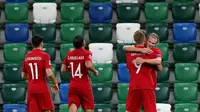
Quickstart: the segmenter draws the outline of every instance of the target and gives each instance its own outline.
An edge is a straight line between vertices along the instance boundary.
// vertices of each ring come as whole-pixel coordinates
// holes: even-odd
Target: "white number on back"
[[[137,69],[136,74],[138,74],[141,68],[142,64],[138,64],[134,63],[134,64]]]
[[[30,68],[31,70],[32,80],[37,79],[38,79],[38,68],[37,63],[29,63]],[[33,67],[33,65],[34,65],[34,66]],[[35,73],[34,74],[34,72],[35,72]]]
[[[79,63],[77,68],[76,69],[74,74],[74,65],[73,67],[74,63],[72,61],[70,64],[72,77],[75,78],[73,77],[78,76],[80,78],[84,75],[82,74],[81,73],[81,64]]]

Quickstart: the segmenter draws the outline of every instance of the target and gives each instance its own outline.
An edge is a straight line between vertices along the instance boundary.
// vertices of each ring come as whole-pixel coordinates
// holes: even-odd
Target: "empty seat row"
[[[41,23],[45,24],[54,23],[56,22],[57,14],[57,5],[54,3],[34,3],[33,6],[33,14],[34,22],[37,23]],[[113,13],[112,7],[112,3],[94,3],[92,1],[89,5],[89,14],[90,22],[93,23],[110,23],[112,19]],[[61,11],[60,9],[61,15],[62,23],[82,23],[84,19],[84,4],[82,3],[62,3],[61,6]],[[147,24],[148,23],[154,23],[167,22],[168,16],[168,4],[163,2],[164,3],[158,2],[160,3],[146,3],[145,5],[145,9],[144,11]],[[26,3],[8,3],[6,4],[5,5],[5,17],[8,23],[9,22],[15,23],[18,22],[27,22],[28,20],[28,4]],[[172,11],[172,15],[174,22],[189,22],[194,20],[195,19],[196,13],[195,3],[191,2],[192,3],[176,3],[176,1],[173,5]],[[119,3],[121,4],[117,4],[117,14],[118,22],[138,22],[140,18],[140,6],[139,4],[131,3]],[[158,16],[154,16],[154,13],[158,14],[156,15]]]
[[[173,26],[173,37],[174,43],[192,43],[196,42],[197,33],[196,24],[194,23],[175,23]],[[93,43],[93,42],[102,43],[109,43],[111,42],[113,38],[113,34],[112,25],[110,24],[90,24],[88,32],[90,42]],[[7,42],[18,43],[20,43],[28,41],[29,37],[29,29],[27,24],[6,24],[5,27],[5,38]],[[133,40],[132,35],[134,32],[140,29],[140,24],[138,23],[118,23],[116,26],[116,38],[118,43],[135,43]],[[60,38],[62,42],[68,43],[72,43],[73,38],[77,35],[85,36],[84,35],[84,25],[80,23],[75,23],[73,24],[61,24],[60,33]],[[32,34],[33,36],[38,35],[42,36],[44,39],[44,43],[53,42],[56,40],[56,25],[54,24],[34,24],[33,27]],[[155,23],[157,24],[147,24],[146,27],[147,34],[153,33],[157,33],[160,38],[161,43],[162,42],[167,42],[168,40],[168,36],[169,32],[167,24],[159,24]]]

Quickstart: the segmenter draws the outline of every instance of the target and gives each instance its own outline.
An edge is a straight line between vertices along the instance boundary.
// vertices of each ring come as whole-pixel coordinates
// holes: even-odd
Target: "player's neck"
[[[34,48],[34,50],[38,50],[37,49],[41,50],[43,48],[39,47],[38,48]]]
[[[144,44],[138,44],[135,46],[144,46]]]

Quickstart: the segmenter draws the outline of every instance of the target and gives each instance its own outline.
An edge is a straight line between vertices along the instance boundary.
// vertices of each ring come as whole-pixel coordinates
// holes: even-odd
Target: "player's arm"
[[[155,65],[158,65],[162,63],[162,61],[161,57],[156,57],[158,58],[150,59],[144,59],[144,63]]]
[[[123,45],[123,50],[127,52],[137,52],[149,54],[153,52],[151,49],[147,48],[138,48],[132,45],[125,45],[124,47]]]
[[[21,74],[22,80],[28,80],[28,75],[27,71],[25,67],[25,59],[23,65],[22,69],[22,73]]]
[[[85,58],[85,64],[86,68],[89,68],[87,69],[94,73],[94,75],[98,76],[96,75],[98,75],[98,71],[94,68],[94,66],[92,62],[92,58],[91,60],[92,54],[90,53],[86,55]]]
[[[157,70],[161,72],[163,69],[162,64],[158,64],[160,65],[156,65]]]
[[[62,64],[61,68],[61,72],[68,72],[69,71],[67,61],[67,56],[66,56]]]

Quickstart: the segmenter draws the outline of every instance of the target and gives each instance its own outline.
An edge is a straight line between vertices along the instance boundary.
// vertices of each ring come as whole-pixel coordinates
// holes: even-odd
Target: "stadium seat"
[[[126,61],[126,53],[123,49],[123,46],[126,45],[134,45],[132,44],[117,44],[116,54],[117,56],[118,63],[125,63]]]
[[[126,112],[126,108],[125,104],[118,104],[117,109],[118,107],[117,112]],[[140,112],[144,112],[141,108]]]
[[[6,24],[5,27],[5,38],[8,43],[22,43],[28,41],[29,37],[29,32],[28,25],[26,24]]]
[[[6,0],[6,3],[20,3],[27,2],[29,0]]]
[[[43,49],[42,50],[50,55],[51,61],[54,61],[56,57],[56,51],[55,44],[46,43],[43,45]]]
[[[185,22],[194,21],[196,15],[196,11],[195,4],[194,2],[187,2],[189,3],[181,2],[173,2],[172,7],[172,15],[174,22]]]
[[[109,43],[91,43],[93,44],[89,44],[89,49],[92,53],[92,59],[94,63],[112,63],[113,55],[113,45]]]
[[[164,103],[168,102],[170,94],[170,90],[169,85],[168,83],[158,83],[157,87],[156,88],[156,102],[159,103]]]
[[[176,23],[172,26],[174,27],[173,30],[173,35],[174,43],[195,43],[196,41],[197,33],[196,24],[194,23]]]
[[[117,92],[118,98],[118,103],[125,103],[126,101],[126,99],[128,94],[129,84],[127,83],[118,83],[118,88]]]
[[[119,3],[138,3],[138,0],[116,0],[117,5]]]
[[[112,25],[110,24],[90,24],[89,33],[89,38],[90,42],[104,43],[109,42],[107,43],[111,42],[112,38],[112,33],[113,35],[112,29]]]
[[[112,112],[112,106],[109,104],[95,104],[95,107],[94,112]]]
[[[55,2],[57,0],[34,0],[34,2],[39,2],[43,3],[48,2],[46,3],[51,2]]]
[[[157,112],[171,112],[171,105],[170,104],[156,103]]]
[[[84,0],[62,0],[62,2],[82,2]]]
[[[168,44],[166,43],[159,43],[155,46],[158,48],[162,51],[162,57],[164,62],[168,62],[169,51]]]
[[[76,3],[62,3],[61,6],[61,15],[62,23],[82,23],[84,18],[84,4],[80,2]]]
[[[54,103],[55,99],[55,96],[57,94],[52,91],[51,92],[51,96]],[[51,82],[49,84],[49,88],[52,88],[54,84]],[[55,75],[55,74],[54,73],[54,75]]]
[[[199,108],[198,104],[188,103],[183,103],[181,104],[175,104],[174,108],[175,108],[174,112],[187,112],[185,111],[190,112],[198,112],[198,106]]]
[[[15,103],[15,104],[18,103],[26,103],[24,102],[26,98],[26,84],[3,84],[2,89],[2,96],[3,102],[4,104]]]
[[[42,41],[45,43],[54,42],[56,38],[56,25],[54,24],[34,24],[33,26],[32,35],[34,36],[38,35],[42,36],[44,40]]]
[[[126,63],[120,63],[122,64],[118,64],[118,79],[119,83],[129,83],[130,79],[130,75],[128,70],[126,66]]]
[[[196,44],[190,43],[183,43],[181,44],[174,44],[173,55],[175,61],[178,62],[192,62],[196,61],[197,55],[197,53]]]
[[[69,50],[74,50],[74,48],[73,44],[61,44],[60,47],[60,58],[63,63],[65,57],[66,57],[67,52],[71,51]]]
[[[168,4],[165,2],[159,2],[153,3],[155,2],[148,2],[150,3],[145,3],[145,12],[144,10],[146,21],[147,23],[166,22],[168,18]],[[156,17],[155,15],[156,13]]]
[[[95,102],[95,104],[100,103],[106,104],[107,103],[111,103],[112,97],[112,87],[111,89],[112,85],[110,84],[104,83],[100,83],[98,84],[94,84],[92,85],[94,98]]]
[[[112,8],[112,3],[110,2],[104,3],[90,2],[89,5],[89,14],[90,22],[93,23],[110,23],[112,19],[112,11],[113,13]]]
[[[91,2],[110,2],[112,0],[88,0]]]
[[[178,63],[176,64],[175,65],[175,78],[177,82],[189,82],[187,83],[193,82],[197,82],[199,77],[199,65],[196,63]]]
[[[55,3],[34,3],[33,6],[33,14],[34,22],[38,24],[49,24],[54,23],[56,22],[57,14],[57,4]]]
[[[75,36],[79,35],[84,36],[84,25],[82,24],[62,24],[61,27],[61,35],[60,33],[61,36],[60,37],[62,41],[62,42],[67,43],[72,43]]]
[[[164,63],[166,62],[162,63],[163,68],[162,72],[158,71],[157,72],[157,79],[158,83],[167,82],[168,82],[170,73],[169,69],[169,65],[168,62]]]
[[[23,104],[4,104],[3,107],[3,112],[26,112],[27,108],[27,105]]]
[[[94,64],[94,66],[96,69],[97,71],[98,69],[99,75],[98,77],[94,76],[92,72],[91,71],[90,76],[91,78],[93,83],[108,83],[106,82],[111,83],[112,82],[113,76],[113,65],[111,64]]]
[[[117,4],[117,14],[118,22],[124,23],[133,22],[138,22],[140,17],[140,5],[136,3],[121,3]]]
[[[5,6],[5,15],[6,21],[10,23],[10,22],[13,23],[18,23],[27,22],[28,20],[28,4],[26,3],[6,3]]]
[[[68,104],[68,94],[69,84],[65,83],[61,83],[63,84],[60,84],[60,95],[59,93],[60,97],[60,103],[63,104]]]
[[[4,64],[3,67],[3,77],[5,82],[6,82],[13,83],[11,82],[16,83],[20,81],[23,81],[21,76],[22,64]]]
[[[196,86],[199,86],[195,83],[175,83],[174,88],[174,98],[176,103],[186,103],[195,102],[197,100],[198,96],[198,87]]]
[[[68,104],[63,104],[59,105],[59,112],[69,112],[68,108]],[[84,112],[81,107],[80,109],[79,107],[78,112]]]
[[[145,2],[164,2],[166,0],[145,0]]]
[[[60,72],[60,76],[62,83],[69,83],[70,81],[70,72]]]
[[[4,51],[3,56],[4,54],[4,59],[5,63],[22,63],[24,60],[24,58],[27,52],[27,45],[25,44],[5,44],[4,47]]]
[[[133,39],[133,35],[136,31],[140,29],[140,24],[138,23],[118,23],[116,26],[116,34],[117,42],[120,43],[135,43]]]
[[[195,0],[193,0],[173,0],[173,2],[191,2]]]
[[[146,29],[145,29],[147,33],[148,34],[152,33],[156,33],[159,37],[160,42],[166,42],[168,39],[168,35],[169,31],[168,28],[168,24],[156,23],[158,24],[152,23],[148,23],[150,24],[146,24]]]

